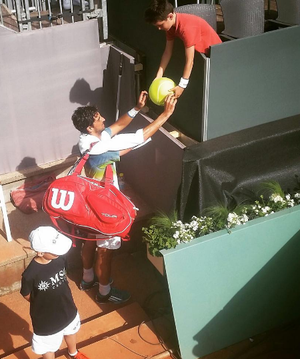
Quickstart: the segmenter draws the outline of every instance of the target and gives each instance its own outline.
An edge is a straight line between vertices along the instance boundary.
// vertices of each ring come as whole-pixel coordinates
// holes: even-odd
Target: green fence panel
[[[219,46],[211,47],[210,90],[207,124],[207,139],[213,138],[261,124],[300,114],[300,103],[299,99],[300,87],[300,26],[296,26],[273,31],[260,35],[226,42]]]

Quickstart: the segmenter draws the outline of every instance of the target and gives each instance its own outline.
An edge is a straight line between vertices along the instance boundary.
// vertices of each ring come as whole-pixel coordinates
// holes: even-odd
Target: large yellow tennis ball
[[[171,93],[170,90],[176,86],[175,82],[169,78],[163,77],[161,78],[154,79],[149,88],[149,94],[151,101],[157,105],[162,106],[164,105],[165,97]]]

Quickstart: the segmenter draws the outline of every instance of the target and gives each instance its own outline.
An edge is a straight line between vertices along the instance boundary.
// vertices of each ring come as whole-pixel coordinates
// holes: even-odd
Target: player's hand
[[[148,94],[148,92],[146,91],[142,91],[140,94],[137,105],[136,104],[136,109],[140,110],[141,109],[145,106],[147,100]]]
[[[178,99],[182,94],[184,90],[182,87],[178,86],[175,87],[169,91],[172,91],[174,94],[175,98],[177,98]]]
[[[164,108],[164,112],[169,116],[171,116],[175,109],[176,103],[177,103],[177,99],[175,97],[173,93],[171,94],[166,96],[165,101]]]

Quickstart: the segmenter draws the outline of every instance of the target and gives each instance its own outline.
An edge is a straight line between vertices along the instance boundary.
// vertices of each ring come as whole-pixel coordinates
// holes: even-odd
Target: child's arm
[[[156,78],[160,78],[162,77],[167,66],[171,58],[173,50],[174,40],[170,40],[172,41],[166,41],[166,44],[164,52],[162,56],[158,71],[157,72]]]
[[[178,98],[181,96],[184,90],[187,86],[192,70],[194,62],[194,58],[195,48],[194,46],[190,46],[192,47],[185,48],[185,54],[186,60],[183,72],[182,78],[180,81],[179,85],[175,87],[175,88],[171,90],[174,91],[175,97]]]
[[[21,287],[20,292],[23,297],[29,302],[30,302],[31,293],[33,285],[33,281],[31,280],[27,280],[27,277],[24,272],[22,275],[21,282]]]
[[[30,301],[30,294],[23,296],[25,300],[26,299],[29,303]]]

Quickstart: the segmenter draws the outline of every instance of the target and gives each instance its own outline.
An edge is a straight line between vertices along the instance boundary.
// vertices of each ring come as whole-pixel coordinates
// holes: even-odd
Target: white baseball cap
[[[29,236],[29,241],[30,239],[32,249],[37,252],[47,252],[56,255],[63,255],[68,252],[72,244],[72,240],[59,232],[54,228],[50,226],[40,226],[31,232]]]

